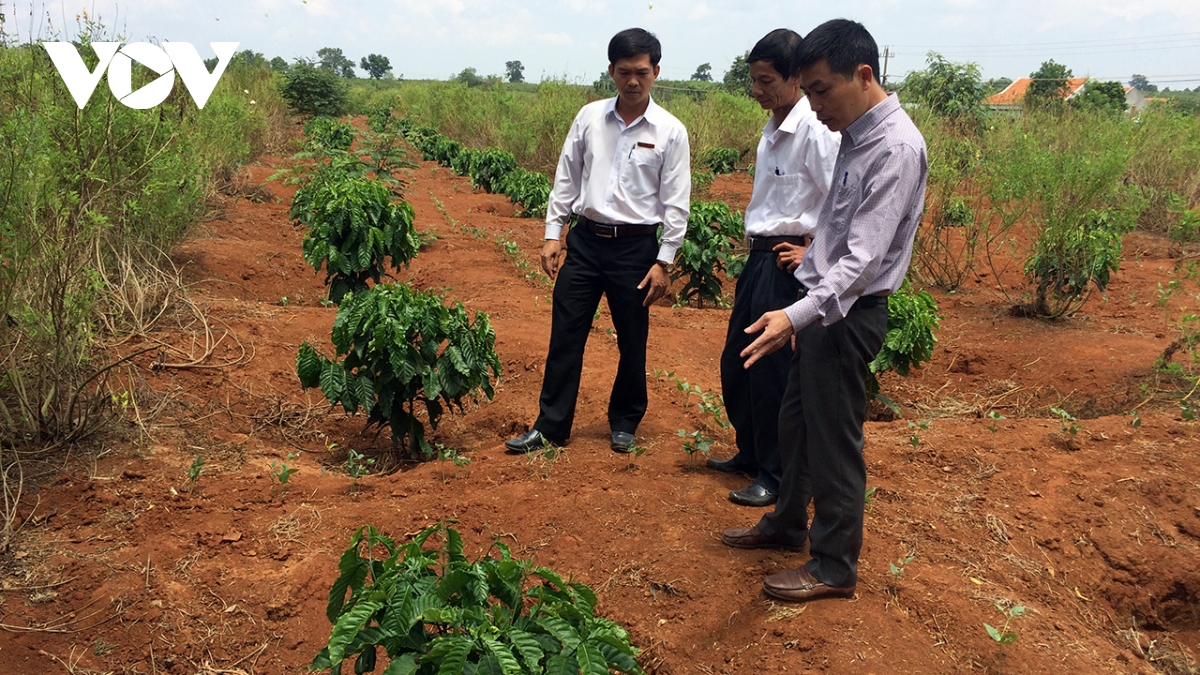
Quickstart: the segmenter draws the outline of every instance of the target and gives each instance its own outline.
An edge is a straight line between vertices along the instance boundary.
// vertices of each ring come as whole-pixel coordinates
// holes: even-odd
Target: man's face
[[[651,65],[649,54],[643,54],[632,57],[620,59],[614,64],[609,65],[609,74],[613,79],[621,102],[627,105],[639,106],[647,101],[650,94],[651,88],[660,71],[659,66]]]
[[[749,72],[752,82],[751,94],[764,110],[773,110],[786,106],[795,104],[800,97],[798,80],[795,76],[785,80],[770,61],[755,61],[749,64]]]
[[[853,76],[848,79],[841,74],[831,71],[826,60],[822,60],[812,65],[800,70],[799,83],[808,97],[810,105],[819,120],[836,133],[843,130],[871,108],[868,90],[869,81],[864,78],[869,76],[870,68],[864,65],[859,65]]]

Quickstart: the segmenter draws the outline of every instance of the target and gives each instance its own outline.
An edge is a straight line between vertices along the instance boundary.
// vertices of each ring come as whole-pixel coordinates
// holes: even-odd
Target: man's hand
[[[649,289],[643,304],[644,307],[649,307],[666,293],[669,283],[669,278],[665,269],[660,265],[656,263],[651,268],[640,284],[636,287],[640,290],[644,288],[649,284]]]
[[[800,264],[806,248],[795,244],[787,243],[781,243],[772,248],[774,251],[779,253],[776,264],[779,269],[792,273],[797,269]]]
[[[744,364],[744,368],[748,368],[761,358],[776,351],[785,345],[794,334],[791,322],[784,311],[777,310],[765,313],[756,322],[745,329],[745,333],[750,334],[762,331],[762,334],[740,353],[740,356],[747,359]]]
[[[554,239],[549,239],[545,241],[540,257],[542,267],[551,280],[555,280],[559,269],[560,269],[565,256],[560,240]]]

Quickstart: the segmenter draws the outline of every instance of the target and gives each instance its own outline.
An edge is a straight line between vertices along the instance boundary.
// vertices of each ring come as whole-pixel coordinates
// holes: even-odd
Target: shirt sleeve
[[[810,125],[809,132],[806,136],[802,149],[802,161],[812,183],[818,187],[821,195],[825,196],[829,193],[841,140],[840,136],[831,132],[819,122],[814,125]]]
[[[897,244],[894,240],[898,227],[905,216],[913,194],[921,187],[921,157],[917,149],[902,143],[886,150],[864,174],[863,196],[859,206],[850,217],[847,235],[848,252],[833,265],[815,288],[809,289],[807,295],[784,310],[796,332],[819,318],[825,326],[842,319],[862,293],[877,277],[882,263],[891,248]]]
[[[665,155],[660,181],[659,197],[664,209],[663,235],[657,259],[669,264],[673,262],[677,252],[685,237],[690,208],[691,177],[689,140],[685,129],[680,127],[668,145]]]
[[[545,240],[557,240],[561,238],[562,231],[572,215],[571,208],[581,194],[585,151],[586,147],[584,136],[583,109],[576,116],[571,128],[564,143],[555,174],[555,180],[548,200],[545,233]]]

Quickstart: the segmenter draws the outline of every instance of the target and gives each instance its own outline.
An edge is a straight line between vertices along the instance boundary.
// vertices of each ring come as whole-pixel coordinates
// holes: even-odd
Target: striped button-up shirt
[[[823,205],[817,224],[818,235],[804,256],[795,275],[808,290],[806,296],[784,310],[796,331],[819,319],[826,326],[844,318],[857,299],[865,295],[891,295],[901,286],[910,262],[914,237],[922,215],[928,167],[925,142],[919,131],[901,107],[894,93],[845,128],[833,177],[833,185]]]

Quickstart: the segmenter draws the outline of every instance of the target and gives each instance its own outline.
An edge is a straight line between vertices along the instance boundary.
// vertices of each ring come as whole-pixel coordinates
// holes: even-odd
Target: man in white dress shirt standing
[[[580,109],[564,143],[548,205],[542,266],[555,283],[550,343],[539,404],[540,413],[530,432],[504,442],[511,452],[528,452],[549,444],[564,445],[571,434],[582,370],[584,349],[601,296],[606,296],[617,336],[620,358],[607,409],[613,451],[628,452],[647,407],[646,358],[650,306],[666,292],[669,282],[668,271],[685,234],[690,205],[690,153],[686,129],[675,117],[654,103],[649,94],[660,69],[661,45],[655,36],[636,27],[616,34],[608,45],[609,72],[617,88],[618,97],[591,103]],[[560,239],[573,214],[578,223],[567,233],[565,250]],[[663,227],[661,244],[654,236]]]
[[[730,492],[730,501],[746,506],[767,506],[776,502],[782,476],[778,432],[779,412],[787,382],[792,351],[789,345],[767,356],[747,370],[740,354],[755,339],[744,330],[768,311],[783,309],[796,301],[801,282],[793,275],[812,236],[822,204],[829,191],[841,138],[818,121],[799,87],[797,56],[802,36],[788,29],[776,29],[760,40],[747,57],[753,85],[752,94],[763,108],[773,111],[758,144],[753,192],[745,214],[745,232],[750,251],[744,271],[739,277],[721,364],[722,390],[728,416],[735,430],[738,454],[727,460],[708,459],[707,466],[720,471],[743,473],[756,477],[751,485]]]

